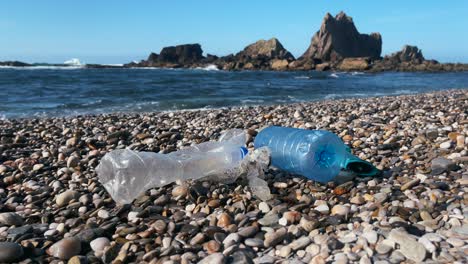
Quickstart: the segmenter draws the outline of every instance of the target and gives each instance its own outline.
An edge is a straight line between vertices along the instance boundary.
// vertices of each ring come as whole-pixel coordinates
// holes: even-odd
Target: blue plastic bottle
[[[330,181],[337,176],[345,163],[347,158],[346,147],[338,136],[328,131],[322,130],[308,130],[274,126],[270,126],[260,131],[256,137],[254,143],[256,149],[265,146],[269,147],[271,151],[271,161],[272,165],[281,169],[292,173],[299,174],[316,181],[324,183]]]

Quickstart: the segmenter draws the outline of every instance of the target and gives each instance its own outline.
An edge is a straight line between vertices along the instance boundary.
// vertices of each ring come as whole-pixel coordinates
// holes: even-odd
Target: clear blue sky
[[[196,1],[87,1],[12,0],[0,2],[0,61],[15,59],[30,62],[62,62],[67,59],[76,57],[87,63],[122,63],[145,58],[152,51],[159,52],[162,47],[171,45],[189,43],[200,43],[205,53],[220,55],[237,52],[247,45],[259,39],[267,39],[275,36],[296,56],[300,55],[306,50],[312,36],[319,28],[325,13],[329,12],[334,15],[342,10],[352,17],[360,33],[380,32],[383,37],[383,55],[399,50],[405,44],[416,45],[423,50],[425,57],[445,61],[468,62],[468,0],[435,1],[431,0],[421,1],[313,1],[309,0],[297,1],[260,1],[250,0],[222,1],[218,0]]]

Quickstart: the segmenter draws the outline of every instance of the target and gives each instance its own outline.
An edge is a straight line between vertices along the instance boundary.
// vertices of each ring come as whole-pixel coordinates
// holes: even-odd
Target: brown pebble
[[[226,213],[222,213],[219,217],[217,222],[217,226],[220,227],[226,227],[230,225],[232,221],[232,218]]]
[[[207,242],[203,245],[203,246],[206,251],[210,254],[214,253],[219,251],[221,247],[220,242],[219,244],[216,240],[212,240]]]
[[[401,191],[404,191],[413,187],[419,184],[420,183],[420,179],[413,179],[406,183],[401,186]]]
[[[48,254],[62,260],[67,260],[74,256],[79,254],[81,250],[81,243],[79,239],[74,237],[68,237],[70,238],[65,238],[57,242],[50,247],[47,251]]]
[[[301,218],[301,213],[296,211],[288,211],[284,213],[283,212],[283,217],[287,220],[288,224],[292,224],[298,222]]]
[[[208,202],[208,206],[212,208],[216,208],[219,207],[220,203],[221,202],[217,199],[213,199],[215,200],[211,200]]]
[[[455,132],[451,132],[448,134],[448,138],[450,139],[454,142],[456,142],[457,138],[460,134],[461,133]]]
[[[354,197],[350,199],[350,203],[358,205],[361,205],[365,203],[366,201],[361,195],[358,195],[354,196]]]
[[[187,195],[188,191],[188,187],[186,186],[176,186],[172,191],[172,196],[175,197],[185,197]]]

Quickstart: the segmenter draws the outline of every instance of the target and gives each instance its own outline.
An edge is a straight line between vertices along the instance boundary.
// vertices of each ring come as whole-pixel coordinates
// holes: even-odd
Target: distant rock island
[[[382,37],[380,33],[362,34],[356,28],[352,18],[342,11],[334,17],[328,13],[324,17],[320,30],[313,35],[309,46],[304,53],[297,60],[275,37],[268,40],[261,40],[249,45],[238,53],[220,57],[209,54],[203,57],[203,51],[200,44],[188,44],[165,47],[158,53],[151,53],[145,61],[127,63],[122,66],[115,66],[95,64],[86,64],[86,68],[125,68],[148,67],[173,68],[193,68],[214,65],[219,69],[228,70],[266,70],[281,71],[310,70],[325,71],[329,70],[348,71],[366,71],[370,72],[393,71],[429,71],[433,72],[446,71],[468,71],[468,64],[454,63],[439,63],[438,61],[425,59],[420,49],[415,46],[405,45],[402,50],[381,58],[382,44]],[[26,63],[14,61],[0,62],[0,66],[33,66]]]

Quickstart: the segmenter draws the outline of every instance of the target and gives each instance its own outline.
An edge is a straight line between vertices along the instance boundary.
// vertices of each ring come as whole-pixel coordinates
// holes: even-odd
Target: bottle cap
[[[245,147],[241,147],[240,149],[241,153],[241,157],[244,158],[248,153],[248,149]]]

